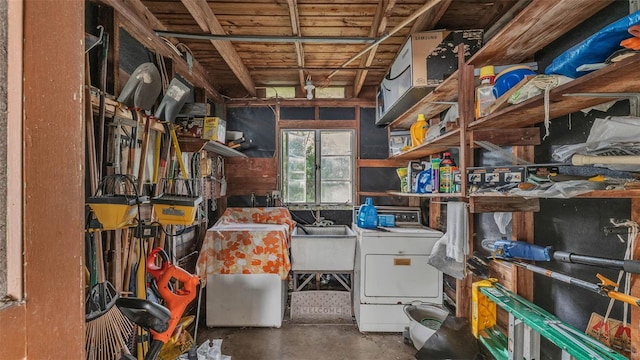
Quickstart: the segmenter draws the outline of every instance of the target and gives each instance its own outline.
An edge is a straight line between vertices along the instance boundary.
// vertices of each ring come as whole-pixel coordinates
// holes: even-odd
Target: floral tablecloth
[[[291,233],[295,224],[287,208],[229,208],[212,228],[208,229],[197,263],[197,272],[204,282],[209,274],[258,274],[271,273],[279,275],[282,279],[286,279],[291,268],[288,251]]]

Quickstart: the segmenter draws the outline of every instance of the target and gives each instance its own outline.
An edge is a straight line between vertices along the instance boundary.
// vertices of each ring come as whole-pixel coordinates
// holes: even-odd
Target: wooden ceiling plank
[[[428,0],[426,4],[414,12],[407,18],[395,27],[387,34],[375,42],[366,47],[359,53],[354,56],[335,70],[330,74],[328,76],[329,79],[339,72],[343,68],[360,57],[365,54],[371,49],[375,47],[392,35],[400,31],[410,23],[414,21],[418,17],[442,1],[443,0]]]
[[[228,65],[231,70],[236,76],[247,92],[252,96],[256,96],[256,91],[254,82],[249,73],[249,72],[241,58],[236,51],[231,42],[223,40],[211,40],[211,42],[218,52]],[[203,31],[207,31],[213,34],[225,35],[226,33],[218,21],[216,17],[206,0],[181,0],[183,4],[188,10]]]
[[[430,11],[424,14],[417,18],[412,27],[410,33],[430,30],[434,29],[437,24],[445,13],[451,4],[453,0],[444,0],[437,5]]]
[[[159,37],[155,33],[152,29],[156,28],[166,30],[160,21],[138,0],[100,0],[106,5],[111,7],[118,12],[121,24],[126,30],[146,47],[155,51],[161,55],[172,59],[177,71],[185,78],[192,83],[205,89],[213,101],[224,102],[224,99],[209,80],[211,78],[204,69],[201,64],[196,61],[190,71],[186,61],[174,51]]]
[[[391,0],[385,8],[384,4],[384,0],[379,0],[376,12],[369,31],[369,36],[372,37],[383,33],[386,28],[387,21],[385,19],[389,17],[392,9],[395,4],[395,0]],[[368,74],[368,70],[359,70],[356,74],[353,87],[353,96],[358,97],[362,89],[362,87]],[[359,67],[367,67],[371,65],[375,57],[378,47],[377,45],[371,49],[366,57],[361,58]]]

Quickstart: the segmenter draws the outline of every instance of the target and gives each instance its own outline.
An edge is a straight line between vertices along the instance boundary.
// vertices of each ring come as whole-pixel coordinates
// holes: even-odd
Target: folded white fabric
[[[469,237],[468,232],[469,224],[467,208],[467,204],[464,202],[447,202],[447,222],[446,235],[448,239],[446,247],[446,256],[458,262],[463,263],[466,261],[466,256],[469,252]]]
[[[447,228],[445,234],[436,242],[427,263],[444,273],[459,279],[463,279],[466,274],[466,260],[465,256],[469,253],[468,220],[467,205],[463,202],[447,202]]]

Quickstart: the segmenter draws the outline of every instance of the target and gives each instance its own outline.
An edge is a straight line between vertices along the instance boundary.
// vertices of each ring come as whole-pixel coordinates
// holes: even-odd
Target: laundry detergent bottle
[[[368,229],[374,229],[378,227],[378,217],[377,210],[373,204],[373,198],[367,197],[364,204],[360,206],[357,219],[357,226],[361,228]]]

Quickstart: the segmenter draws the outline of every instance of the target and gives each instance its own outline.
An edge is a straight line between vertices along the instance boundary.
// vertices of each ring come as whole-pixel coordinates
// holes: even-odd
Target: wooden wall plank
[[[73,1],[61,6],[60,2],[27,0],[24,7],[24,134],[24,232],[25,292],[28,296],[26,309],[26,359],[84,359],[85,329],[84,302],[85,289],[84,262],[84,197],[85,143],[83,119],[84,34],[85,1]],[[48,34],[55,34],[55,41],[49,36],[43,36],[44,28]],[[3,321],[3,332],[8,329]]]

